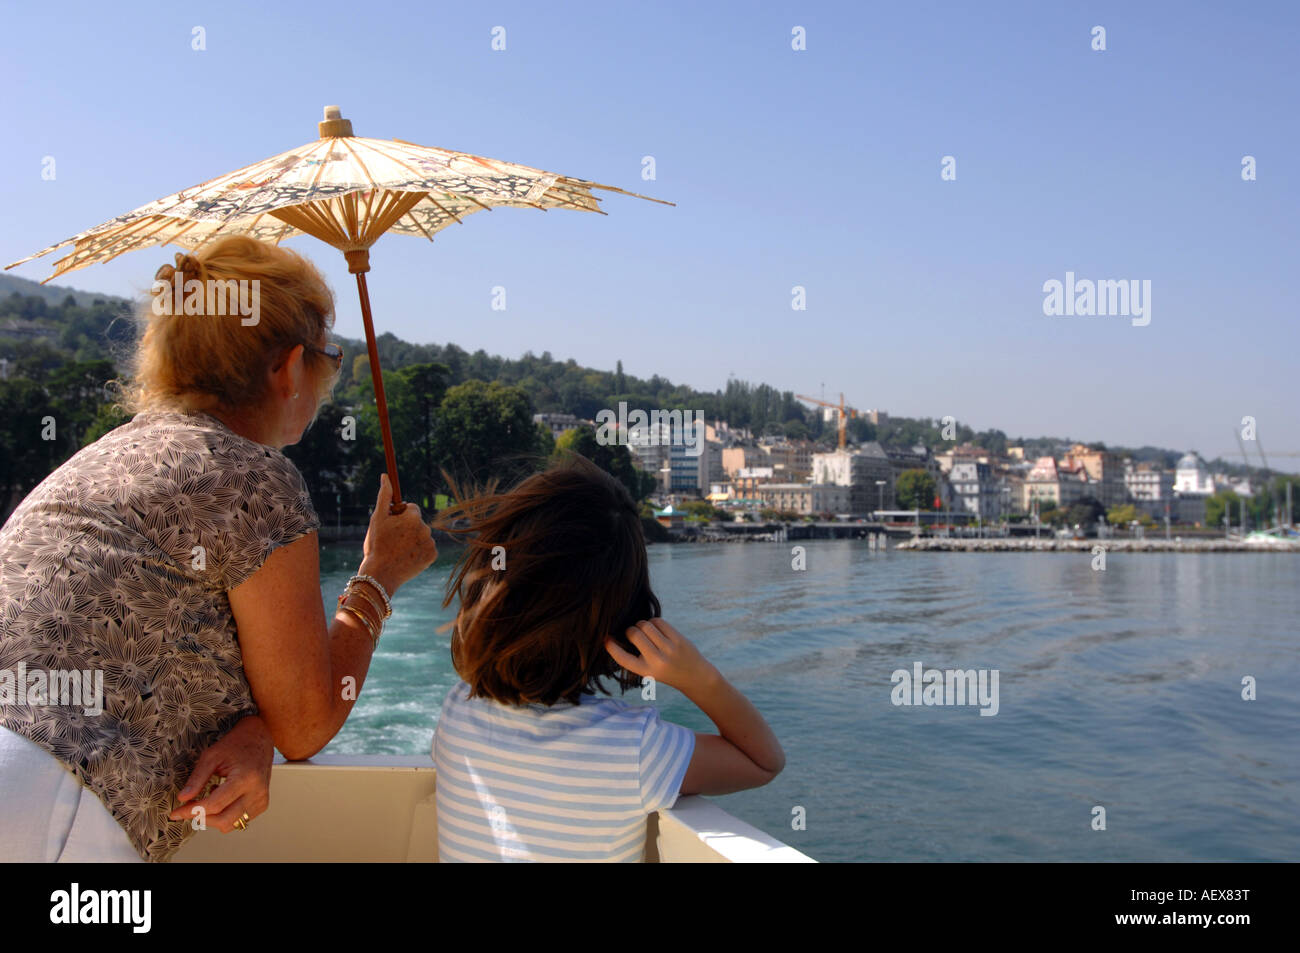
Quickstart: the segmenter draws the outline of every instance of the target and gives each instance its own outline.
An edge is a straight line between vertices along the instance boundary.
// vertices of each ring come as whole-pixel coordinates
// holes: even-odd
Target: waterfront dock
[[[1179,552],[1184,553],[1268,553],[1285,552],[1300,553],[1300,542],[1294,540],[1224,539],[1197,538],[1193,539],[1120,539],[996,538],[922,537],[898,543],[893,548],[900,551],[939,552],[1051,552],[1092,553],[1097,546],[1109,553]]]

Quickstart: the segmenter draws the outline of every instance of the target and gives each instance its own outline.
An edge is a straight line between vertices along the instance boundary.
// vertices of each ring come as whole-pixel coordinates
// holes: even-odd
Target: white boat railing
[[[178,862],[436,862],[438,858],[435,791],[436,771],[429,758],[378,755],[364,756],[325,755],[305,762],[284,762],[277,757],[272,773],[270,807],[244,831],[225,834],[210,829],[196,833],[174,858]],[[812,862],[811,858],[733,816],[704,797],[682,797],[672,810],[653,815],[648,820],[646,858],[648,862]]]

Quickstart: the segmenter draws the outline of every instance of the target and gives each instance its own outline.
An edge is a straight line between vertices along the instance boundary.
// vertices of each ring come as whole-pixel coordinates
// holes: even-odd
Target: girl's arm
[[[654,678],[681,691],[715,723],[719,735],[697,733],[695,750],[681,786],[681,794],[724,794],[765,785],[785,768],[784,750],[761,714],[682,634],[661,618],[638,623],[626,633],[641,654],[634,657],[612,641],[606,646],[612,657],[629,672]]]

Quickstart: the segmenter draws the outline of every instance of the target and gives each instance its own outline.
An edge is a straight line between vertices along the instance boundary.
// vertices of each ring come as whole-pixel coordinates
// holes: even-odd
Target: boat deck
[[[175,862],[438,862],[436,793],[436,770],[429,759],[397,756],[320,756],[307,762],[284,762],[277,757],[272,773],[271,806],[243,832],[200,831],[175,856]],[[646,862],[813,862],[811,858],[733,816],[704,797],[681,797],[673,808],[648,817]]]

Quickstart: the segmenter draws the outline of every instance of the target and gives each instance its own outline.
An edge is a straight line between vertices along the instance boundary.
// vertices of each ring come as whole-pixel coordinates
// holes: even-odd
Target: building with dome
[[[1206,501],[1215,491],[1214,482],[1204,462],[1195,451],[1190,451],[1177,462],[1175,469],[1173,515],[1177,522],[1203,526],[1206,519]]]
[[[1179,494],[1197,494],[1212,495],[1215,491],[1214,483],[1204,462],[1195,451],[1190,451],[1178,461],[1175,470],[1174,491]]]

